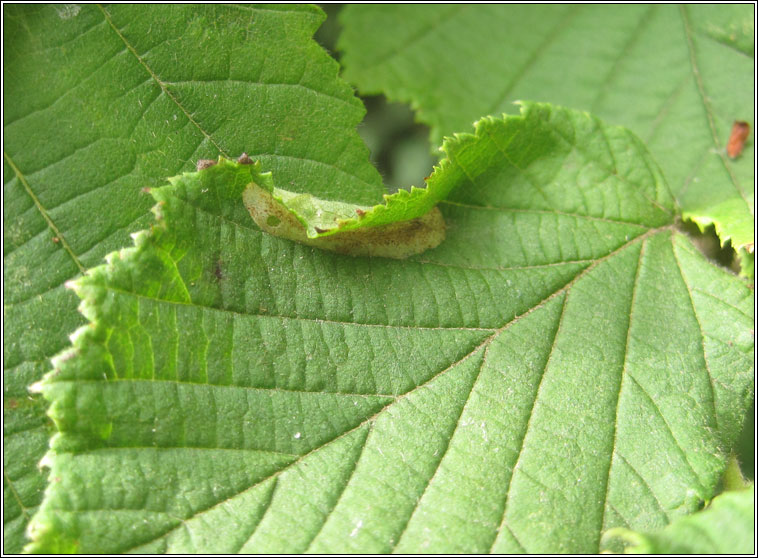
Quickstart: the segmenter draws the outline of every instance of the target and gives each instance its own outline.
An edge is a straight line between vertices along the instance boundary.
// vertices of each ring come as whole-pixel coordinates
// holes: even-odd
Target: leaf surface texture
[[[135,246],[117,253],[73,284],[89,321],[40,386],[59,429],[48,457],[53,481],[33,525],[34,550],[69,548],[84,552],[598,552],[602,532],[615,526],[652,530],[694,511],[714,494],[752,390],[752,292],[736,277],[709,264],[673,226],[674,202],[655,163],[635,135],[580,112],[525,102],[520,116],[482,119],[473,134],[462,134],[444,143],[446,158],[429,181],[452,182],[450,197],[441,206],[449,231],[440,247],[404,261],[335,255],[260,232],[239,199],[257,167],[230,163],[179,176],[155,191],[157,223],[135,237]]]
[[[44,415],[45,401],[30,399],[26,388],[50,369],[50,358],[70,344],[67,336],[83,323],[74,294],[64,288],[64,282],[99,264],[106,254],[130,243],[129,234],[151,225],[153,199],[142,190],[165,183],[165,178],[194,168],[196,159],[235,156],[246,151],[275,173],[282,187],[323,197],[336,196],[353,203],[379,203],[384,188],[355,129],[365,111],[350,87],[337,78],[338,66],[310,37],[324,17],[316,7],[260,8],[228,6],[110,6],[72,5],[4,5],[4,291],[4,453],[5,550],[18,553],[24,545],[24,528],[42,498],[45,478],[36,467],[46,448],[52,425]]]

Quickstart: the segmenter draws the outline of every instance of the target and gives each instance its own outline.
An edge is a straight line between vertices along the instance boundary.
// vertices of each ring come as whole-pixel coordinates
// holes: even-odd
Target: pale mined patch
[[[271,193],[252,182],[243,193],[243,200],[254,221],[261,229],[270,234],[322,249],[354,256],[369,256],[401,259],[424,252],[439,245],[445,239],[445,224],[441,213],[437,207],[420,217],[413,219],[381,226],[367,227],[335,233],[315,238],[309,238],[304,225],[285,207],[273,198]]]

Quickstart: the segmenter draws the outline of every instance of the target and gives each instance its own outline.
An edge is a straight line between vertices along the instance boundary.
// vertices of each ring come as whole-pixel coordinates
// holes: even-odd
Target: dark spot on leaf
[[[273,215],[269,215],[266,221],[267,225],[273,227],[278,226],[281,222],[281,221],[277,216]]]
[[[57,244],[58,242],[59,244],[60,240],[57,236],[53,236],[55,237],[52,237],[52,241]]]
[[[214,275],[218,281],[221,281],[224,277],[224,275],[222,267],[222,263],[223,263],[221,259],[217,259],[214,265]]]
[[[246,153],[242,153],[237,160],[238,163],[248,165],[253,164],[253,161]]]

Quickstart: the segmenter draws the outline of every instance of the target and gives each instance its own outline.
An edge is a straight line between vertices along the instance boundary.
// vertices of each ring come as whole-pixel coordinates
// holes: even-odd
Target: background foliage
[[[444,136],[464,130],[481,115],[511,112],[513,100],[526,99],[544,101],[589,111],[612,123],[626,126],[640,136],[662,166],[684,216],[705,225],[713,222],[724,243],[729,238],[737,249],[753,242],[754,200],[754,166],[732,162],[724,153],[733,120],[751,120],[753,111],[754,6],[659,5],[615,6],[514,6],[510,7],[450,5],[432,11],[419,4],[393,7],[348,7],[341,17],[345,30],[339,41],[344,51],[345,77],[366,93],[385,93],[391,99],[412,103],[420,120],[430,125],[433,146]],[[752,159],[752,141],[743,157]]]

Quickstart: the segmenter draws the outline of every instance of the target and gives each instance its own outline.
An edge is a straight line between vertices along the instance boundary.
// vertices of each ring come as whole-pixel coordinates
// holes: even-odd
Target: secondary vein
[[[85,273],[85,268],[80,261],[69,244],[48,213],[46,209],[42,204],[31,188],[26,178],[8,154],[4,152],[4,157],[14,172],[16,176],[48,225],[54,232],[56,237],[81,272]]]
[[[170,91],[166,85],[143,59],[136,50],[114,24],[108,12],[100,5],[98,5],[109,25],[122,41],[127,48],[151,76],[161,89],[166,96],[173,101],[186,117],[214,146],[223,156],[230,157],[222,148],[199,124],[190,114],[174,95]]]

